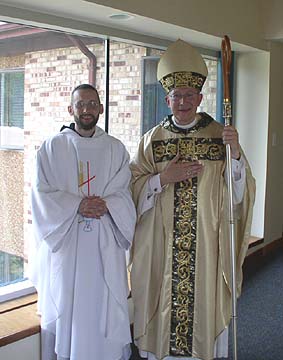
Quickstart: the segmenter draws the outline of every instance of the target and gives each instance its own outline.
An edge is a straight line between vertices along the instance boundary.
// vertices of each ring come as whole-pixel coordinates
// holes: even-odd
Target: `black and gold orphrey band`
[[[174,220],[172,257],[173,261],[172,266],[172,303],[171,320],[170,343],[170,356],[192,356],[192,344],[193,328],[194,306],[195,272],[196,250],[197,220],[197,177],[181,182],[175,183],[174,190]],[[175,157],[179,151],[181,161],[202,160],[225,160],[225,148],[221,138],[209,138],[182,137],[156,141],[152,143],[153,154],[155,163],[169,161]]]
[[[223,142],[221,138],[210,138],[184,137],[182,138],[174,138],[163,140],[155,141],[152,143],[153,153],[155,163],[172,160],[177,154],[179,152],[181,161],[204,160],[225,160],[225,147],[223,146]]]
[[[185,355],[191,356],[192,352],[193,319],[194,313],[194,294],[196,247],[197,191],[197,177],[186,181],[180,182],[175,184],[174,199],[174,219],[173,242],[172,281],[172,303],[170,341],[170,355],[176,356]]]

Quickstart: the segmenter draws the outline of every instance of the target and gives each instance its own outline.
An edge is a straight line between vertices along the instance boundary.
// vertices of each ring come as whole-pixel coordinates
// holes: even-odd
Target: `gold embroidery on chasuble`
[[[172,286],[172,298],[170,344],[170,355],[191,355],[192,351],[192,342],[194,307],[194,293],[195,271],[196,245],[196,226],[197,204],[197,177],[189,180],[181,182],[175,184],[174,195],[174,219],[173,242]]]
[[[174,184],[174,221],[173,238],[172,257],[173,261],[172,268],[172,293],[170,343],[170,356],[192,356],[193,338],[194,302],[195,281],[197,220],[197,192],[198,182],[197,177],[185,181]],[[165,140],[153,141],[152,145],[154,160],[157,163],[173,159],[179,151],[181,161],[202,160],[225,160],[225,149],[221,138],[205,138],[187,137],[184,133],[182,138],[170,138]]]

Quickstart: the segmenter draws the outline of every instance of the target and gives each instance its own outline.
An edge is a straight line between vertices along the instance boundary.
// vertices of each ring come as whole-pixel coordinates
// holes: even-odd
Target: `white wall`
[[[2,347],[0,347],[0,359],[3,360],[40,360],[40,336],[41,335],[38,334],[28,337],[16,342]]]
[[[268,121],[269,87],[269,53],[265,52],[254,52],[252,53],[244,53],[238,54],[236,61],[236,76],[235,81],[236,101],[234,106],[235,116],[235,125],[239,132],[240,142],[250,163],[257,187],[252,228],[252,236],[264,237],[264,222],[266,179],[267,153]]]

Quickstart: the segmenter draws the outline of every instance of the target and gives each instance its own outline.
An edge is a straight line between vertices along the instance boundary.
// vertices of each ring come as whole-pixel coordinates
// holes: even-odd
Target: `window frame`
[[[14,283],[0,287],[0,303],[3,303],[7,301],[16,299],[20,297],[35,293],[36,293],[36,289],[35,288],[29,279],[24,279],[24,280]]]

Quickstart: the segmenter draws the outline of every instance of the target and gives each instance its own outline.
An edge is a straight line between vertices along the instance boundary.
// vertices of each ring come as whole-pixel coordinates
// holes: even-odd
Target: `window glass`
[[[22,149],[23,147],[24,134],[23,130],[24,126],[24,72],[20,69],[12,70],[10,69],[6,70],[0,69],[0,135],[1,133],[0,142],[0,146],[3,148],[15,148]]]
[[[109,88],[105,85],[106,74],[105,45],[103,39],[96,37],[83,37],[42,29],[34,28],[27,32],[25,26],[14,24],[0,24],[1,35],[0,62],[1,85],[0,90],[1,105],[0,190],[0,286],[25,278],[33,235],[30,196],[31,184],[33,183],[36,152],[46,138],[58,133],[63,125],[69,125],[73,120],[69,115],[67,110],[73,88],[82,83],[93,83],[97,88],[103,104],[106,97],[106,91],[109,91],[109,119],[102,115],[97,125],[105,129],[105,122],[108,121],[109,133],[118,138],[124,143],[131,156],[136,152],[140,137],[144,131],[158,123],[168,113],[163,91],[156,81],[156,61],[163,51],[118,41],[110,41],[109,78]],[[206,96],[212,104],[216,95],[216,87],[208,80],[209,87]],[[18,129],[21,135],[15,132],[4,135],[3,128]],[[2,138],[7,142],[8,137],[10,146],[3,147]],[[204,103],[202,110],[208,109],[208,103]],[[213,110],[208,110],[213,116]]]
[[[141,130],[142,134],[143,134],[154,126],[158,124],[163,118],[170,114],[170,110],[167,106],[165,102],[165,98],[166,94],[165,91],[161,85],[157,80],[157,67],[160,56],[156,57],[147,56],[142,59],[142,119]]]
[[[0,254],[0,286],[4,286],[8,284],[10,284],[16,281],[20,280],[24,278],[24,270],[23,257],[19,256],[12,255],[1,251]]]
[[[203,98],[203,99],[199,107],[198,111],[206,112],[210,115],[215,119],[216,119],[216,115],[217,93],[217,70],[218,60],[217,58],[209,57],[204,56],[204,59],[208,68],[208,75],[205,83],[202,90]]]

